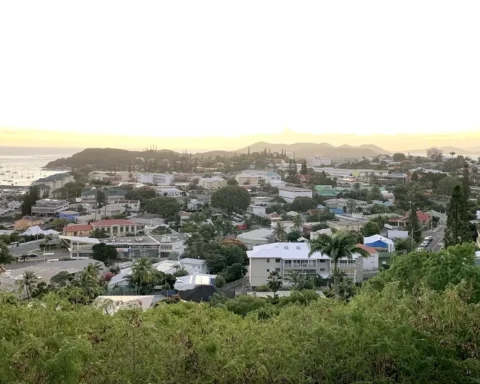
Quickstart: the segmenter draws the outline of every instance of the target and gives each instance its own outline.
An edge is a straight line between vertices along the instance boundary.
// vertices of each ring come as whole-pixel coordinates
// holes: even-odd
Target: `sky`
[[[79,1],[1,1],[0,9],[0,145],[71,145],[91,146],[99,142],[125,147],[153,144],[217,148],[259,135],[274,138],[286,129],[318,135],[318,142],[322,142],[322,135],[362,135],[374,141],[376,135],[388,135],[394,146],[395,135],[419,135],[434,145],[436,135],[455,137],[463,135],[471,146],[480,146],[480,55],[478,51],[480,1],[474,1],[300,1],[159,1],[85,0]]]

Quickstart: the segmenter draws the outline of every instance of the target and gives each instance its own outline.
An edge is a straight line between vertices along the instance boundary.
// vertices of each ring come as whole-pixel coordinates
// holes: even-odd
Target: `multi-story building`
[[[54,197],[54,193],[67,184],[74,181],[74,177],[69,173],[59,173],[57,174],[51,175],[37,180],[32,183],[33,186],[37,186],[40,191],[40,196],[50,197]]]
[[[104,181],[118,182],[122,182],[135,181],[136,179],[136,172],[122,171],[111,172],[109,171],[93,171],[88,174],[88,178],[91,180]]]
[[[256,186],[263,182],[277,186],[281,181],[281,176],[276,173],[272,171],[258,170],[245,170],[235,176],[235,178],[239,185],[245,185]]]
[[[174,253],[178,255],[182,254],[185,248],[184,243],[184,237],[181,233],[177,235],[161,236],[149,236],[149,235],[130,237],[115,237],[101,240],[94,238],[63,235],[59,237],[67,244],[71,258],[87,258],[92,257],[93,251],[92,249],[95,244],[103,243],[114,246],[121,258],[132,259],[142,257],[158,258],[163,257],[169,257]]]
[[[152,187],[155,189],[157,196],[170,197],[180,197],[184,195],[186,193],[173,186],[161,187],[163,186],[155,186],[157,187]]]
[[[57,216],[60,212],[69,210],[69,202],[65,200],[49,199],[42,199],[35,202],[37,203],[32,207],[32,215],[43,216],[48,216],[53,217]]]
[[[334,265],[332,260],[327,256],[317,252],[309,256],[310,250],[308,243],[273,243],[254,247],[253,250],[246,252],[250,261],[249,276],[250,286],[255,287],[267,284],[269,274],[274,271],[279,273],[284,286],[291,285],[290,274],[294,271],[313,277],[319,275],[325,278],[329,277],[333,272]],[[363,279],[363,261],[361,256],[355,254],[351,259],[343,258],[339,261],[338,266],[341,272],[352,278],[355,282],[361,282]]]
[[[172,174],[156,173],[138,173],[136,176],[138,182],[146,184],[161,185],[172,185],[174,180],[174,175]]]
[[[216,190],[223,187],[227,185],[227,180],[221,177],[215,176],[216,177],[204,178],[199,179],[199,181],[198,185],[208,190]]]
[[[286,186],[282,186],[284,187],[279,187],[279,197],[281,197],[287,201],[288,203],[292,203],[297,197],[307,197],[312,198],[312,190],[302,188]]]
[[[137,224],[132,221],[124,219],[112,219],[110,220],[103,220],[92,222],[91,225],[95,231],[96,229],[100,230],[104,230],[111,236],[123,236],[127,234],[133,234],[138,233],[136,232],[142,228]]]

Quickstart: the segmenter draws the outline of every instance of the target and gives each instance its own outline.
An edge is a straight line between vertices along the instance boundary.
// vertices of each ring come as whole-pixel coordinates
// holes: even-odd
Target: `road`
[[[440,225],[432,230],[424,232],[424,237],[428,236],[432,236],[433,240],[427,245],[426,250],[431,251],[438,251],[442,248],[443,244],[443,240],[444,236],[445,226],[441,225]]]
[[[54,249],[52,250],[47,250],[46,253],[51,255],[43,255],[41,251],[36,252],[39,256],[35,258],[30,258],[25,261],[20,261],[16,263],[4,265],[7,270],[16,269],[38,264],[50,259],[58,259],[69,258],[70,254],[67,250],[61,249]]]

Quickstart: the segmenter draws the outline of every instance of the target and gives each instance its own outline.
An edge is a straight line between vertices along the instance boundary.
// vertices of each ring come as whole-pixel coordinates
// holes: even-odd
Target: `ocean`
[[[42,169],[48,162],[64,157],[68,157],[83,150],[79,148],[72,148],[20,147],[0,147],[0,185],[17,186],[28,186],[34,181],[40,178],[55,174],[61,173],[61,171],[47,171]]]

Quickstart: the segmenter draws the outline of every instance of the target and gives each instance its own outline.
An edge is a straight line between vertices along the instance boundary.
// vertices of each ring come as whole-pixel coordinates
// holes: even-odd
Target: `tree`
[[[451,195],[454,188],[456,186],[460,184],[459,180],[453,177],[449,176],[443,178],[439,181],[437,185],[437,189],[440,194],[449,195]]]
[[[250,204],[250,195],[247,190],[243,188],[236,185],[228,185],[222,188],[221,188],[214,192],[212,196],[211,201],[212,206],[221,209],[229,214],[234,213],[244,213],[247,209]]]
[[[422,236],[421,230],[416,209],[412,209],[410,212],[408,220],[408,230],[414,241],[417,243],[421,240]]]
[[[401,162],[406,160],[406,155],[403,153],[394,153],[392,157],[393,161],[396,162]]]
[[[103,262],[107,266],[108,266],[114,263],[118,256],[118,253],[115,246],[106,244],[101,242],[101,243],[93,245],[92,249],[94,254],[92,255],[93,259]]]
[[[95,228],[91,233],[89,237],[92,238],[105,239],[109,237],[109,235],[104,228]]]
[[[315,209],[317,207],[317,203],[312,198],[306,197],[298,197],[296,198],[295,198],[291,205],[290,209],[297,212],[302,213],[306,212],[311,209]]]
[[[277,240],[278,241],[282,242],[286,240],[287,236],[287,233],[283,224],[279,221],[278,221],[273,231],[273,235]]]
[[[457,185],[453,190],[452,195],[447,210],[447,220],[444,241],[445,246],[447,247],[467,242],[472,240],[472,236],[469,227],[469,223],[468,210],[465,195],[462,190],[461,186]]]
[[[300,174],[303,175],[307,175],[308,173],[307,164],[306,160],[303,160],[301,165]]]
[[[287,238],[286,238],[288,242],[297,242],[300,237],[302,237],[302,235],[299,231],[293,230],[294,231],[290,231],[287,235]]]
[[[179,202],[175,198],[171,197],[159,197],[148,200],[145,206],[145,210],[149,213],[156,214],[163,218],[167,218],[175,215],[181,210],[181,206]]]
[[[374,221],[370,221],[366,223],[363,229],[364,236],[367,237],[378,234],[380,233],[381,229],[378,224]]]
[[[338,300],[339,296],[338,281],[340,276],[339,275],[338,264],[340,260],[344,258],[351,259],[354,254],[357,254],[362,257],[368,257],[370,256],[368,252],[362,248],[357,246],[354,238],[341,234],[336,234],[332,236],[321,235],[316,239],[310,242],[310,248],[309,257],[318,252],[329,257],[333,262],[334,266],[333,275],[335,296]]]
[[[21,292],[24,292],[28,300],[29,298],[30,300],[32,290],[39,279],[37,277],[33,271],[28,271],[28,270],[23,273],[22,278],[19,282]]]
[[[299,214],[293,218],[293,224],[295,225],[292,227],[298,231],[300,231],[302,229],[303,223],[304,222],[303,217]]]
[[[221,275],[217,275],[215,278],[215,287],[217,288],[221,288],[225,286],[226,282],[225,278]]]
[[[22,215],[31,215],[31,210],[33,205],[35,205],[36,201],[41,199],[40,198],[40,190],[38,186],[31,186],[27,192],[25,193],[21,209],[22,211]]]
[[[3,241],[0,241],[0,265],[3,264],[9,264],[15,261],[15,259],[10,253],[8,248]]]
[[[147,258],[142,257],[136,261],[132,267],[131,273],[128,277],[130,284],[135,287],[136,292],[139,293],[149,285],[151,285],[158,281],[158,272]]]
[[[470,194],[469,177],[469,170],[468,163],[465,162],[463,168],[462,186],[462,190],[464,194],[465,199],[467,202]]]
[[[374,185],[370,190],[367,195],[369,200],[382,200],[383,198],[382,194],[379,187],[376,185]]]
[[[237,185],[238,187],[238,183],[236,179],[234,178],[229,178],[231,179],[227,179],[227,185]]]
[[[228,266],[222,274],[225,278],[226,282],[230,282],[238,280],[242,278],[247,272],[247,268],[243,265],[239,263],[238,263]]]
[[[283,285],[282,280],[278,272],[274,271],[271,271],[269,275],[267,281],[267,285],[274,294],[275,297],[276,293],[282,286]]]

